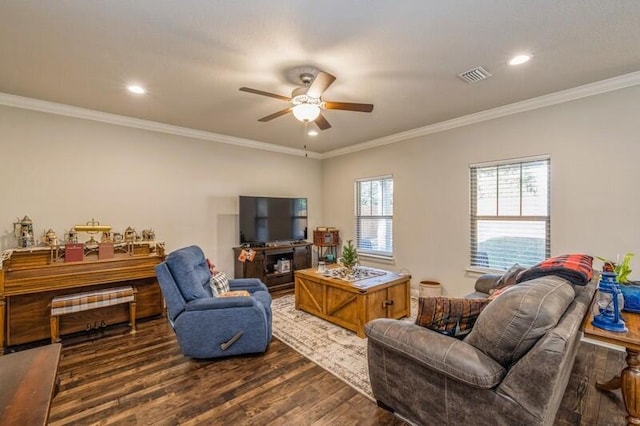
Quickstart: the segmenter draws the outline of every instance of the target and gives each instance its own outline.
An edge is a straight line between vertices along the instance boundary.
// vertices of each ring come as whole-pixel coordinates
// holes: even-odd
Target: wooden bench
[[[51,338],[52,343],[56,343],[60,341],[59,317],[62,315],[125,303],[129,303],[129,313],[130,315],[129,324],[131,328],[131,334],[136,334],[136,328],[135,322],[136,316],[136,296],[137,290],[132,286],[122,286],[124,287],[111,288],[80,293],[58,296],[53,298],[51,304],[51,314],[50,318]]]

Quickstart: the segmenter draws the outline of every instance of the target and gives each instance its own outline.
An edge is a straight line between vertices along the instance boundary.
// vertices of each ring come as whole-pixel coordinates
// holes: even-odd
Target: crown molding
[[[637,71],[597,82],[588,84],[468,115],[379,138],[351,146],[322,153],[308,151],[257,141],[146,120],[92,110],[84,108],[3,93],[0,93],[0,105],[26,109],[90,120],[151,131],[250,148],[297,156],[305,156],[316,159],[326,159],[411,139],[511,115],[621,89],[640,84],[640,71]]]
[[[322,159],[340,156],[376,147],[395,143],[415,138],[477,123],[554,105],[620,89],[640,84],[640,71],[637,71],[597,82],[588,84],[499,107],[464,116],[403,132],[398,133],[347,147],[326,152],[321,155]]]
[[[0,105],[32,110],[111,124],[191,138],[227,144],[243,147],[299,156],[306,156],[310,158],[321,159],[320,153],[285,147],[278,145],[199,130],[140,119],[68,105],[3,93],[0,93]]]

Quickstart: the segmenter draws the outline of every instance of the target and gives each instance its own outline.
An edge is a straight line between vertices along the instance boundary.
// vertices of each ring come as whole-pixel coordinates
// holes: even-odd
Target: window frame
[[[393,237],[393,202],[394,196],[393,179],[393,175],[382,175],[380,176],[368,177],[355,179],[354,186],[354,207],[355,229],[355,239],[354,244],[358,252],[359,256],[367,257],[371,257],[390,260],[394,258]],[[391,214],[368,215],[362,214],[360,201],[361,187],[363,183],[379,181],[381,185],[384,180],[391,180],[391,198],[390,202],[391,210]],[[387,233],[390,240],[390,251],[385,251],[363,248],[361,246],[361,230],[362,226],[361,219],[376,220],[378,219],[390,221],[390,232]],[[384,198],[380,201],[384,204]]]
[[[540,156],[526,157],[481,163],[469,164],[469,185],[470,195],[469,210],[470,223],[469,260],[469,270],[492,271],[505,271],[510,265],[500,269],[479,265],[478,246],[478,221],[525,222],[544,222],[544,258],[550,257],[551,249],[551,159],[549,154]],[[500,215],[500,197],[499,173],[496,174],[496,215],[477,215],[478,206],[477,173],[478,169],[495,167],[498,171],[500,167],[509,166],[520,166],[520,177],[526,165],[537,162],[546,162],[547,185],[546,215],[522,215],[523,197],[523,182],[520,178],[518,203],[519,214]]]

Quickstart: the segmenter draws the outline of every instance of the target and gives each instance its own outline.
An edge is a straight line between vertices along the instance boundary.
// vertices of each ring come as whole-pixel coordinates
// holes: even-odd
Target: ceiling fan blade
[[[320,129],[321,130],[325,130],[331,128],[331,126],[330,124],[322,114],[321,114],[316,118],[315,122],[316,124]]]
[[[335,81],[336,77],[332,75],[322,71],[320,71],[315,78],[309,87],[306,94],[311,97],[320,98],[324,91]]]
[[[289,97],[272,93],[259,90],[246,87],[242,87],[238,89],[241,91],[266,96],[282,100],[289,102],[291,99]]]
[[[331,109],[352,111],[363,112],[372,112],[374,105],[372,104],[353,103],[341,102],[335,102],[327,101],[323,103],[325,109]]]
[[[290,112],[292,108],[287,108],[285,109],[259,119],[258,121],[262,122],[266,122],[284,115]]]

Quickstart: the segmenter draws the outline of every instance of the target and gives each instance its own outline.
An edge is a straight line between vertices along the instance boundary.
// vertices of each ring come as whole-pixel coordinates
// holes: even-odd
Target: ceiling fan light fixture
[[[127,85],[127,90],[132,93],[137,94],[144,94],[147,92],[146,91],[142,86],[133,84],[128,86]]]
[[[521,54],[516,56],[515,56],[509,61],[509,65],[510,65],[514,66],[523,64],[527,62],[531,59],[531,55],[525,54]]]
[[[318,71],[316,76],[310,73],[302,73],[299,77],[304,86],[295,88],[292,92],[291,97],[281,95],[247,87],[240,87],[239,90],[241,91],[274,98],[285,101],[290,103],[290,107],[258,119],[259,122],[267,122],[287,114],[291,112],[297,120],[305,123],[305,131],[307,131],[307,122],[314,121],[318,129],[323,131],[331,128],[331,124],[327,120],[321,113],[321,109],[332,110],[340,110],[362,112],[372,112],[374,105],[368,104],[346,102],[324,101],[321,98],[327,88],[335,81],[336,77],[323,71]]]
[[[296,119],[302,122],[306,122],[313,121],[319,116],[320,112],[320,108],[318,105],[307,103],[303,103],[296,105],[292,108],[292,112]]]

